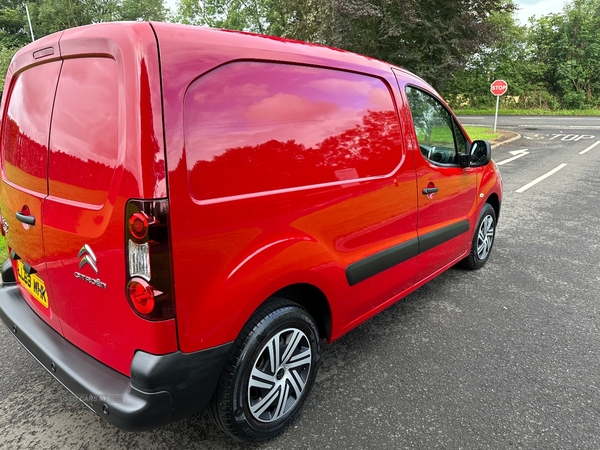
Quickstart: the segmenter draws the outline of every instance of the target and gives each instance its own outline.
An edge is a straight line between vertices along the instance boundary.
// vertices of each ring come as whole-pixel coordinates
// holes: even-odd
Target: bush
[[[585,93],[581,92],[567,92],[562,98],[562,104],[563,108],[568,109],[583,109],[586,105],[586,100]]]
[[[559,102],[555,96],[544,90],[536,90],[524,93],[519,98],[518,107],[526,109],[533,109],[556,110],[560,108]]]

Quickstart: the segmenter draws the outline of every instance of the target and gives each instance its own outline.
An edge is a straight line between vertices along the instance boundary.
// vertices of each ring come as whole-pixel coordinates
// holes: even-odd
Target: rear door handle
[[[15,216],[16,216],[16,219],[23,223],[33,226],[35,225],[35,220],[36,222],[35,216],[30,215],[26,215],[21,212],[17,212]]]
[[[439,188],[435,187],[431,188],[424,188],[422,191],[423,195],[426,195],[433,194],[439,191]]]

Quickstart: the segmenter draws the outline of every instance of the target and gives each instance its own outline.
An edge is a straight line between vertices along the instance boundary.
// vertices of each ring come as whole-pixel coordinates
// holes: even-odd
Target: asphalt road
[[[476,272],[452,269],[323,350],[323,361],[315,387],[298,421],[283,436],[255,448],[274,449],[417,449],[600,448],[600,210],[598,206],[600,155],[600,137],[600,119],[545,118],[523,124],[516,118],[501,127],[518,131],[523,137],[492,151],[503,175],[505,194],[493,253],[485,268]],[[222,435],[203,413],[153,432],[134,434],[112,428],[77,402],[26,353],[4,327],[0,330],[0,448],[161,448],[238,449],[249,448]],[[467,118],[463,123],[478,123]]]

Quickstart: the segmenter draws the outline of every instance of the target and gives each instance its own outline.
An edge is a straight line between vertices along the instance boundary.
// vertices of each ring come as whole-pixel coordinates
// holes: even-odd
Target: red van
[[[407,71],[367,57],[310,44],[257,35],[161,23],[111,23],[72,29],[40,39],[20,50],[9,67],[2,101],[0,211],[10,257],[1,269],[0,316],[21,344],[60,382],[98,415],[124,430],[150,430],[209,407],[216,423],[233,436],[252,442],[277,435],[297,414],[316,379],[321,341],[333,341],[457,263],[478,270],[489,258],[502,199],[502,182],[486,141],[471,141],[449,108],[429,85]]]

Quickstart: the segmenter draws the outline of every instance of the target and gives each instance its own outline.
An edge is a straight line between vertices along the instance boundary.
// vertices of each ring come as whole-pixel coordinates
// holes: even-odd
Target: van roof
[[[64,55],[64,49],[58,45],[64,39],[85,39],[89,36],[95,38],[102,35],[109,39],[114,36],[133,31],[137,28],[152,26],[160,42],[161,50],[165,47],[178,49],[177,53],[182,56],[189,51],[191,56],[200,48],[208,44],[213,50],[217,49],[230,55],[232,59],[255,58],[257,54],[262,54],[266,60],[270,55],[293,55],[298,63],[320,64],[361,71],[366,69],[387,70],[392,67],[400,71],[402,78],[421,84],[423,80],[406,70],[388,63],[366,56],[318,44],[246,32],[160,22],[110,22],[83,26],[62,31],[39,39],[25,46],[17,52],[9,69],[11,75],[38,60],[41,53],[45,60],[49,56],[53,59]],[[43,55],[43,51],[49,48],[56,49],[52,55]],[[135,39],[139,34],[134,32],[131,36],[131,43],[136,46]]]

